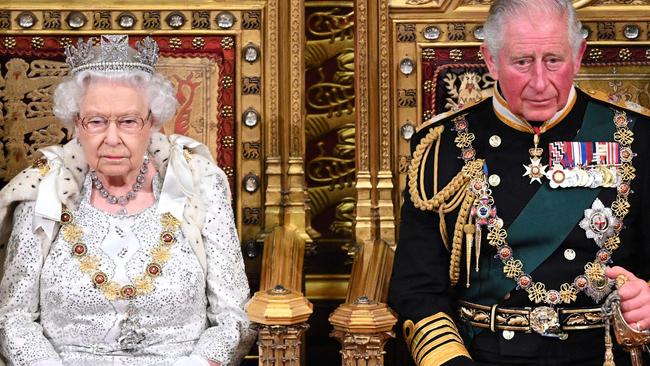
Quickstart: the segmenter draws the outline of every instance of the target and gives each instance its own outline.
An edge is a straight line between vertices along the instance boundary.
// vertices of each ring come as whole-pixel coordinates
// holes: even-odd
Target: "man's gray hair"
[[[555,16],[564,17],[567,21],[567,35],[575,56],[580,49],[583,39],[581,33],[581,23],[578,19],[571,0],[495,0],[491,6],[488,17],[484,25],[485,40],[485,44],[490,53],[495,57],[498,57],[499,52],[503,45],[504,39],[503,29],[505,24],[511,19],[534,12],[542,12],[551,16]]]

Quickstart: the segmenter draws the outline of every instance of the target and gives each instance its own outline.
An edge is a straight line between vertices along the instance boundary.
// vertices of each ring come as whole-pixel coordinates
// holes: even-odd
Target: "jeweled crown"
[[[85,42],[79,39],[76,47],[69,45],[65,48],[66,62],[70,68],[71,75],[86,70],[94,70],[104,72],[133,71],[138,70],[147,72],[153,75],[158,58],[159,48],[155,41],[151,37],[146,37],[140,41],[136,42],[136,48],[134,49],[129,46],[128,39],[128,35],[101,35],[99,46],[94,46],[92,38]]]

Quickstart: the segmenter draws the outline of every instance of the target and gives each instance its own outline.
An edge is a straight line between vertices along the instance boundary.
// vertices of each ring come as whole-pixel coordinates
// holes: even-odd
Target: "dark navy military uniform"
[[[432,365],[441,360],[446,365],[602,365],[604,352],[604,328],[569,331],[566,339],[546,337],[536,333],[514,332],[512,339],[505,339],[502,331],[485,329],[469,340],[465,336],[470,326],[458,317],[458,304],[465,286],[465,261],[461,265],[461,278],[456,287],[450,286],[449,269],[450,255],[441,238],[438,212],[419,210],[414,206],[407,186],[401,213],[401,223],[388,303],[399,315],[400,321],[428,327],[419,337],[421,343],[428,342],[428,347],[421,347],[417,356],[422,360],[425,352],[432,354],[428,362],[421,361],[420,365]],[[463,167],[464,161],[459,158],[460,150],[456,145],[453,117],[464,114],[475,139],[473,143],[478,158],[485,159],[488,175],[498,174],[501,182],[491,189],[499,216],[507,229],[541,186],[524,175],[524,165],[529,163],[529,150],[532,146],[532,135],[509,127],[496,115],[490,98],[424,127],[412,138],[413,150],[433,127],[445,125],[437,156],[433,148],[424,163],[424,190],[430,198],[434,193],[434,164],[438,159],[438,190],[442,189]],[[631,185],[634,193],[629,195],[630,211],[624,221],[625,227],[620,234],[621,246],[612,254],[613,265],[620,265],[644,280],[650,279],[650,145],[650,119],[643,114],[626,110],[627,115],[634,119],[633,165],[636,169],[636,176]],[[598,247],[578,225],[579,218],[572,218],[576,225],[556,250],[530,273],[535,280],[544,283],[548,289],[556,289],[583,273],[585,264],[593,260]],[[598,103],[617,109],[624,109],[593,98],[587,93],[578,90],[575,103],[563,120],[541,135],[540,147],[544,147],[543,162],[548,165],[548,143],[558,141],[572,141],[581,126],[588,103]],[[520,308],[540,306],[529,300],[526,290],[515,290],[516,282],[512,281],[512,290],[496,304],[486,303],[482,305],[506,308]],[[600,306],[582,292],[574,303],[557,305],[563,308],[596,308]],[[493,258],[497,250],[488,244],[484,232],[480,257],[491,258],[491,265],[502,266],[501,261]],[[616,188],[603,188],[597,196],[608,208],[616,197]],[[616,365],[629,365],[629,356],[615,347]],[[446,227],[453,231],[457,212],[445,215]],[[473,359],[460,351],[458,333],[466,339],[464,345]],[[495,135],[501,138],[501,144],[495,148],[487,141]],[[563,212],[546,212],[561,220]],[[442,315],[452,319],[454,324],[440,320]],[[510,243],[516,253],[518,243]],[[480,281],[470,286],[481,286]],[[550,184],[544,178],[541,184]],[[564,255],[568,251],[576,256]],[[610,135],[607,141],[614,141]]]

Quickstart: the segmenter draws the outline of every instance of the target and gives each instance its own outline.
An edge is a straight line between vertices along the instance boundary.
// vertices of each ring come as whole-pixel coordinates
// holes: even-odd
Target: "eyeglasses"
[[[105,133],[110,125],[111,120],[115,120],[118,130],[127,134],[136,134],[142,130],[146,122],[150,119],[151,112],[150,110],[145,119],[136,115],[127,115],[114,118],[110,118],[103,116],[87,116],[80,119],[80,124],[87,133],[92,135]]]

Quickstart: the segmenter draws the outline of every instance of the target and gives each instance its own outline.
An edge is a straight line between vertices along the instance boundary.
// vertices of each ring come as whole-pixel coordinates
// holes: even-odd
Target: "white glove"
[[[63,363],[59,360],[42,360],[31,364],[31,366],[63,366]]]
[[[191,356],[184,356],[179,358],[174,362],[172,366],[210,366],[207,360],[199,356],[193,355],[189,355]]]

